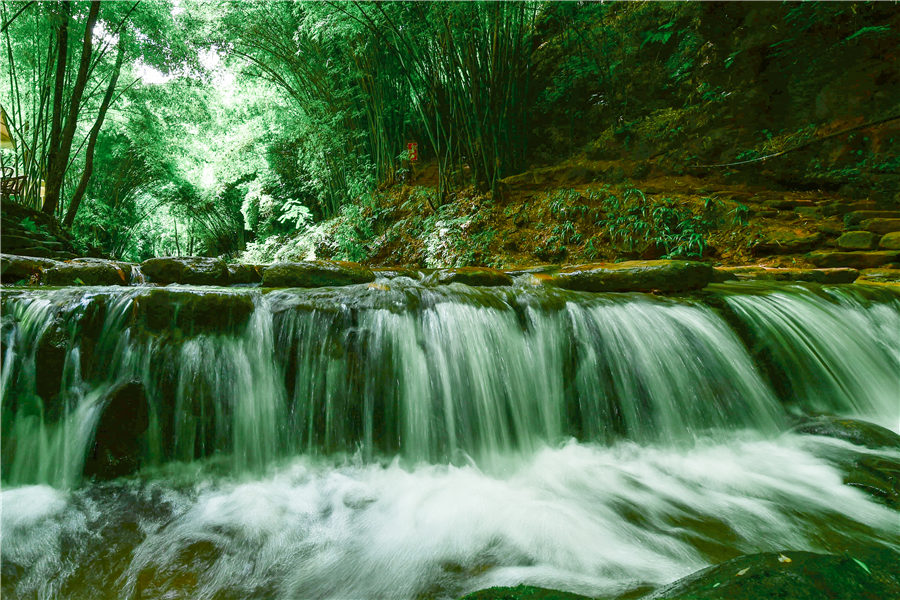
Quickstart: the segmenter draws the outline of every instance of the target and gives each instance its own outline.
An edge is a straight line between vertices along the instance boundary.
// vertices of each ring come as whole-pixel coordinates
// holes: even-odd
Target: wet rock
[[[229,285],[229,272],[225,262],[217,258],[189,257],[163,257],[149,259],[141,263],[141,270],[150,282],[166,285],[173,283],[193,285]]]
[[[466,596],[461,600],[588,600],[588,597],[561,591],[522,585],[514,587],[495,587],[477,591]]]
[[[419,279],[423,276],[423,272],[419,270],[406,268],[394,268],[391,267],[387,268],[373,268],[372,270],[377,277],[391,279],[399,277],[407,277],[415,280]]]
[[[55,267],[60,264],[58,261],[50,259],[16,255],[4,254],[0,254],[0,282],[7,284],[11,284],[19,282],[31,283],[39,280],[43,272],[47,269]]]
[[[698,262],[670,260],[650,260],[646,261],[630,261],[612,264],[603,264],[583,265],[562,270],[552,278],[552,284],[565,289],[594,292],[637,291],[647,292],[651,291],[672,292],[699,289],[704,287],[713,280],[713,270],[711,266]]]
[[[745,555],[694,573],[646,597],[646,600],[756,600],[766,598],[789,598],[793,600],[877,600],[900,597],[900,574],[896,566],[900,555],[889,549],[875,548],[843,556],[793,551]]]
[[[792,254],[806,252],[820,245],[824,239],[823,234],[819,232],[808,234],[798,233],[791,231],[775,231],[769,233],[767,237],[756,244],[752,250],[754,255],[779,254]]]
[[[822,416],[805,420],[793,428],[794,432],[813,435],[832,437],[870,448],[879,448],[884,447],[900,449],[900,436],[888,429],[875,424],[860,420]]]
[[[843,473],[843,483],[869,494],[876,501],[895,509],[900,509],[900,461],[888,455],[882,455],[836,447],[820,447],[815,450]],[[806,419],[791,430],[797,433],[835,438],[866,448],[900,450],[900,436],[890,430],[875,424],[859,420],[823,416]]]
[[[69,343],[69,333],[64,322],[60,320],[54,320],[45,330],[38,343],[35,356],[35,366],[36,370],[35,379],[36,392],[45,402],[45,407],[49,406],[50,401],[58,395],[60,391]]]
[[[441,284],[460,283],[471,286],[483,286],[487,287],[512,285],[512,279],[510,275],[501,271],[492,268],[472,267],[463,267],[452,269],[444,269],[435,273],[435,280]]]
[[[892,232],[886,234],[880,238],[880,240],[878,244],[879,248],[886,250],[900,250],[900,232]]]
[[[843,218],[845,226],[850,227],[857,225],[869,219],[884,218],[896,218],[900,217],[900,211],[870,210],[859,210],[846,213]]]
[[[72,262],[62,263],[57,266],[45,270],[42,277],[42,283],[46,285],[66,286],[77,285],[128,285],[130,276],[114,262],[98,260],[97,262]]]
[[[236,291],[206,291],[200,292],[185,290],[156,288],[135,298],[134,317],[143,321],[148,331],[155,332],[163,332],[175,326],[183,333],[191,335],[206,332],[221,332],[232,331],[246,324],[254,309],[252,298],[247,294]]]
[[[263,269],[262,283],[263,287],[319,287],[352,285],[374,281],[375,275],[370,269],[356,263],[335,261],[308,261],[295,263],[290,262],[273,264]]]
[[[894,232],[900,232],[900,218],[876,218],[863,221],[860,225],[861,229],[881,235],[883,235]]]
[[[262,280],[262,272],[263,266],[259,265],[239,264],[228,264],[227,266],[230,284],[247,284],[260,283]]]
[[[92,448],[87,458],[83,473],[85,477],[107,480],[128,475],[137,471],[139,467],[142,453],[142,437],[149,426],[149,410],[143,386],[139,381],[132,381],[117,387],[110,392],[105,402],[105,407],[96,429]]]
[[[503,272],[512,277],[517,277],[522,275],[537,274],[547,274],[556,272],[561,268],[557,265],[537,265],[537,266],[518,268],[503,269]]]
[[[894,251],[881,251],[865,252],[861,251],[851,252],[833,252],[822,251],[810,253],[807,257],[815,266],[822,268],[847,267],[858,269],[864,269],[875,268],[900,259],[900,252]]]
[[[788,268],[771,268],[751,266],[743,267],[716,267],[716,281],[736,280],[747,281],[757,280],[762,281],[778,281],[811,282],[823,284],[833,284],[852,283],[859,277],[859,271],[851,268],[834,268],[812,269]]]
[[[882,268],[878,269],[866,269],[861,272],[861,276],[857,281],[860,283],[870,282],[879,283],[891,283],[900,282],[900,269],[886,268]]]
[[[795,209],[796,214],[802,218],[811,219],[820,219],[823,215],[823,211],[820,207],[814,206],[802,206]]]
[[[878,237],[873,233],[866,231],[853,231],[851,232],[846,232],[837,239],[837,247],[846,250],[871,250],[875,248],[877,243]]]

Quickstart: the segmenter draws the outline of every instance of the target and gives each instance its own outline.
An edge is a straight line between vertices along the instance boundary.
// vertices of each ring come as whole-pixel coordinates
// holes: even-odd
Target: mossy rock
[[[825,268],[846,267],[860,269],[876,268],[892,262],[900,260],[900,252],[894,251],[879,251],[867,252],[863,251],[849,252],[832,252],[823,251],[810,253],[807,257],[816,267]]]
[[[900,461],[887,455],[881,456],[869,452],[838,448],[822,447],[816,451],[842,472],[844,483],[865,492],[878,502],[895,509],[900,509]],[[859,420],[824,416],[806,419],[791,430],[802,434],[815,435],[840,439],[865,448],[876,449],[884,448],[894,450],[900,449],[900,436],[890,430],[875,424]]]
[[[860,228],[880,235],[884,235],[892,232],[896,232],[900,231],[900,218],[874,218],[865,220],[860,223]]]
[[[859,271],[851,268],[834,268],[812,269],[788,268],[769,268],[753,266],[746,266],[742,267],[717,267],[715,282],[721,282],[733,280],[746,281],[774,281],[797,282],[811,282],[823,284],[841,284],[854,282],[859,276]]]
[[[653,291],[674,292],[701,289],[713,280],[713,268],[705,263],[673,260],[650,260],[646,261],[630,261],[612,264],[598,264],[584,265],[564,269],[555,275],[549,282],[564,289],[593,292],[623,292],[630,291],[649,292]]]
[[[512,285],[513,282],[511,276],[504,272],[496,269],[480,267],[461,267],[463,268],[443,269],[435,273],[435,281],[441,284],[460,283],[471,286],[479,286],[488,287]]]
[[[875,269],[866,269],[861,272],[861,276],[858,281],[862,283],[866,282],[885,283],[900,283],[900,269],[884,268],[877,268]]]
[[[837,247],[843,250],[871,250],[875,248],[878,243],[878,236],[868,231],[850,231],[843,234],[836,240]]]
[[[168,289],[153,289],[135,298],[135,318],[142,321],[147,330],[156,333],[162,332],[174,327],[189,335],[211,332],[215,333],[232,331],[246,324],[255,307],[249,294],[235,292],[217,291],[200,292]]]
[[[883,600],[887,598],[900,598],[900,555],[888,549],[873,549],[850,556],[843,556],[791,551],[745,555],[694,573],[648,596],[645,600],[754,600],[778,598],[796,600]]]
[[[523,585],[512,587],[494,587],[477,591],[466,596],[461,600],[588,600],[589,597],[579,595],[567,592]]]
[[[262,280],[262,272],[263,266],[259,265],[241,264],[228,264],[227,267],[230,284],[249,284],[260,283]]]
[[[755,245],[752,250],[754,255],[785,254],[792,254],[806,252],[819,246],[824,240],[824,235],[819,232],[808,234],[799,234],[792,231],[776,231],[771,233],[764,239]]]
[[[356,263],[336,261],[309,261],[305,262],[293,262],[277,263],[264,268],[262,276],[262,286],[267,287],[302,287],[306,288],[344,286],[370,282],[375,280],[375,274],[368,268]]]
[[[878,244],[879,248],[886,250],[900,250],[900,232],[890,232],[881,237]]]
[[[141,263],[141,271],[151,282],[166,285],[171,283],[194,285],[216,285],[223,286],[229,284],[229,271],[225,262],[216,258],[190,257],[163,257],[149,259]]]
[[[30,283],[39,279],[45,270],[56,267],[61,264],[55,260],[43,258],[6,254],[0,254],[0,281],[4,284],[9,284],[21,282]]]
[[[49,285],[67,286],[78,285],[128,285],[130,277],[130,268],[128,275],[116,262],[99,260],[95,262],[71,262],[63,263],[45,270],[42,277],[42,283]]]
[[[823,416],[805,420],[793,428],[793,432],[830,437],[844,440],[854,444],[871,448],[889,448],[900,449],[900,436],[892,431],[879,425],[860,420]]]

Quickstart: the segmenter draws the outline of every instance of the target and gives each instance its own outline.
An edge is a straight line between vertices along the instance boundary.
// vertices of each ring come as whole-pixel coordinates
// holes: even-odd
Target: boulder
[[[821,207],[815,206],[800,206],[795,209],[796,214],[802,218],[811,219],[818,219],[823,217],[823,211]]]
[[[173,283],[195,285],[229,285],[229,272],[225,262],[217,258],[191,257],[162,257],[149,259],[141,263],[141,271],[150,282],[165,285]]]
[[[884,218],[896,218],[900,217],[900,211],[870,210],[859,210],[846,213],[843,218],[845,226],[849,227],[857,225],[869,219]]]
[[[843,482],[868,494],[876,501],[895,509],[900,509],[900,461],[889,453],[880,454],[867,451],[855,451],[847,448],[822,446],[815,449],[816,453],[835,465],[842,473]],[[875,424],[858,420],[834,417],[821,416],[804,420],[792,429],[797,433],[829,437],[843,440],[855,445],[871,449],[885,449],[892,451],[900,450],[900,436],[890,430]]]
[[[778,281],[811,282],[823,284],[835,284],[852,283],[858,278],[859,273],[856,269],[848,268],[832,268],[812,269],[790,268],[771,268],[752,266],[744,267],[716,267],[716,282],[731,280],[752,281]]]
[[[875,234],[867,231],[853,231],[842,234],[837,240],[837,247],[843,250],[871,250],[875,248],[877,244],[878,238]]]
[[[649,260],[647,261],[630,261],[612,264],[588,264],[564,269],[550,279],[552,284],[565,289],[594,292],[636,291],[647,292],[651,291],[672,292],[699,289],[704,287],[713,280],[713,268],[705,263],[673,260]]]
[[[796,232],[787,230],[770,231],[767,236],[755,245],[752,250],[754,255],[781,254],[792,254],[806,252],[816,247],[822,243],[824,239],[824,235],[819,232],[809,234]]]
[[[498,286],[512,285],[513,281],[510,275],[499,270],[482,267],[461,267],[463,268],[445,269],[437,271],[434,276],[436,282],[441,284],[460,283],[471,286],[483,286],[487,287]]]
[[[126,273],[116,262],[99,260],[87,262],[70,262],[62,263],[45,271],[42,277],[42,283],[48,285],[66,286],[77,285],[128,285],[130,278],[130,267]]]
[[[38,280],[46,269],[53,268],[60,264],[57,260],[16,255],[4,254],[0,254],[0,282],[7,284],[16,283],[22,281],[27,283]]]
[[[467,595],[461,600],[589,600],[589,597],[561,591],[523,585],[512,587],[495,587],[484,589]]]
[[[886,283],[893,283],[900,282],[900,269],[882,268],[877,269],[866,269],[861,272],[861,276],[857,281],[861,283],[865,282]]]
[[[216,333],[231,331],[246,324],[254,309],[253,301],[250,295],[236,291],[213,290],[209,291],[198,291],[156,288],[150,290],[134,299],[134,317],[143,321],[148,331],[155,332],[163,332],[175,327],[185,334]]]
[[[801,199],[770,199],[763,202],[763,206],[770,208],[782,210],[792,210],[802,206],[803,207],[810,207],[815,205],[811,200]]]
[[[878,244],[879,248],[886,250],[900,250],[900,232],[890,232],[881,237]]]
[[[262,280],[262,271],[263,267],[260,265],[238,264],[227,264],[229,280],[229,284],[247,284],[260,283]]]
[[[881,235],[883,235],[894,232],[900,232],[900,218],[873,218],[861,222],[860,227],[861,229]]]
[[[825,416],[806,419],[794,427],[792,431],[799,433],[837,438],[862,446],[870,448],[887,448],[900,449],[900,436],[888,429],[875,424],[859,420]]]
[[[875,268],[894,261],[900,260],[900,251],[880,251],[866,252],[862,251],[848,252],[835,252],[821,251],[811,253],[806,257],[816,266],[822,268],[847,267],[858,269],[864,269]]]
[[[368,268],[356,263],[335,261],[307,261],[305,262],[292,262],[276,263],[264,268],[262,276],[262,286],[267,287],[302,287],[306,288],[334,286],[343,286],[370,282],[375,280],[375,274]]]
[[[900,597],[900,574],[896,566],[900,555],[890,549],[875,548],[842,556],[796,551],[790,551],[744,555],[694,573],[644,598],[648,600],[753,600],[781,598],[796,600],[877,600]]]
[[[142,455],[142,444],[141,440],[149,425],[149,411],[143,385],[137,381],[130,381],[111,390],[106,399],[104,409],[96,428],[93,443],[85,464],[83,473],[85,477],[106,480],[117,478],[134,473],[139,468]]]
[[[421,279],[423,272],[419,270],[399,267],[380,267],[372,269],[376,276],[381,278],[392,279],[399,277],[407,277],[413,279]]]

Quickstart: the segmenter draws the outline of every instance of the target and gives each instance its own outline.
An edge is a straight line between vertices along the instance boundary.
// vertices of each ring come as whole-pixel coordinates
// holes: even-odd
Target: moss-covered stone
[[[876,218],[863,221],[859,224],[861,229],[872,232],[876,234],[883,235],[893,232],[897,232],[900,231],[900,218]]]
[[[852,283],[859,277],[859,271],[851,268],[834,268],[812,269],[788,268],[771,268],[752,266],[743,267],[716,267],[716,282],[720,282],[732,280],[749,281],[778,281],[811,282],[825,284],[835,284]]]
[[[886,268],[878,268],[874,269],[866,269],[862,271],[858,282],[863,283],[900,283],[900,269]]]
[[[767,237],[757,243],[753,248],[753,254],[758,255],[783,254],[793,254],[805,252],[817,247],[821,244],[824,239],[823,233],[817,232],[809,234],[798,233],[788,230],[779,230],[769,233]]]
[[[143,386],[139,381],[131,381],[112,389],[104,402],[105,406],[97,427],[93,443],[86,460],[84,470],[85,477],[107,480],[131,474],[139,469],[142,450],[141,437],[146,431],[149,425],[149,409]]]
[[[463,268],[443,269],[435,273],[435,280],[440,284],[460,283],[471,286],[477,286],[492,287],[497,286],[512,285],[512,278],[508,274],[496,269],[481,267],[461,267]]]
[[[263,266],[259,265],[241,264],[228,264],[227,266],[230,284],[247,284],[260,283],[262,280],[262,272]]]
[[[868,231],[851,231],[843,234],[836,240],[837,247],[843,250],[870,250],[875,248],[878,242],[878,236]]]
[[[620,263],[583,265],[562,270],[551,278],[552,283],[561,288],[573,290],[595,292],[636,291],[648,292],[652,291],[673,292],[701,289],[713,280],[713,270],[711,266],[698,262],[670,260],[652,260],[648,261],[629,261]]]
[[[155,332],[162,332],[175,327],[185,334],[196,334],[206,332],[223,332],[232,330],[245,324],[254,310],[254,305],[251,297],[245,293],[221,291],[200,292],[172,289],[152,289],[134,299],[134,318],[141,320],[148,331]]]
[[[229,272],[225,262],[216,258],[190,257],[162,257],[149,259],[141,263],[141,270],[150,282],[165,285],[173,283],[195,285],[229,285]]]
[[[262,283],[263,287],[303,287],[307,288],[320,287],[343,286],[370,282],[375,280],[375,274],[368,268],[356,263],[335,261],[309,261],[296,263],[287,262],[270,265],[263,270]]]
[[[866,252],[862,251],[850,252],[831,252],[824,251],[811,253],[806,257],[817,267],[823,268],[846,267],[860,269],[875,268],[895,261],[900,260],[900,252],[894,251],[882,251]]]
[[[130,278],[130,273],[126,273],[116,262],[99,260],[88,262],[65,262],[45,270],[42,277],[42,283],[49,285],[67,286],[76,285],[128,285]]]
[[[825,416],[806,419],[794,427],[793,431],[806,434],[832,437],[870,448],[879,448],[884,447],[900,449],[900,436],[888,429],[875,424],[860,420]]]
[[[37,282],[45,270],[56,267],[61,264],[56,260],[26,256],[6,254],[0,254],[0,283],[7,284],[11,284],[20,282],[29,283]]]
[[[790,551],[741,556],[690,575],[646,597],[647,600],[754,600],[778,598],[796,600],[882,600],[886,598],[900,598],[900,572],[897,567],[899,557],[896,552],[885,549],[874,549],[851,556],[842,556]]]
[[[512,587],[495,587],[477,591],[466,596],[461,600],[588,600],[588,597],[566,592],[555,590],[523,585]]]
[[[878,243],[879,248],[886,250],[900,250],[900,232],[890,232],[881,237]]]

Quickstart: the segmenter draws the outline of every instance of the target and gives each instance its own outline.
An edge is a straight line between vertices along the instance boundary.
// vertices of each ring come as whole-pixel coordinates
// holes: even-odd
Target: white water
[[[895,512],[845,483],[835,463],[866,455],[900,461],[898,450],[869,450],[840,441],[783,434],[790,410],[855,416],[896,428],[900,412],[900,303],[896,295],[847,287],[735,286],[718,290],[744,339],[719,312],[695,300],[619,294],[597,295],[522,289],[478,290],[457,285],[439,288],[395,280],[387,291],[358,286],[337,291],[175,290],[177,310],[187,310],[193,294],[243,294],[255,303],[249,320],[210,327],[196,321],[154,330],[140,314],[148,289],[36,290],[3,299],[3,481],[0,526],[5,594],[54,598],[322,598],[453,598],[482,587],[527,583],[598,596],[657,586],[739,554],[793,549],[840,553],[878,544],[900,550],[900,523]],[[81,483],[82,471],[111,388],[135,379],[144,383],[151,423],[144,437],[141,474],[109,483]],[[58,397],[40,397],[39,341],[54,331],[64,342]],[[91,346],[84,315],[106,306]]]
[[[344,464],[302,457],[280,466],[264,477],[232,480],[190,471],[91,492],[61,492],[41,485],[3,492],[3,559],[31,569],[19,586],[51,595],[79,587],[111,566],[78,564],[100,550],[125,552],[109,543],[105,526],[135,519],[148,535],[136,548],[126,573],[107,597],[125,597],[140,590],[142,598],[164,597],[162,589],[193,598],[236,597],[317,598],[416,598],[429,593],[445,599],[492,585],[533,584],[597,596],[614,595],[638,586],[664,584],[717,561],[742,553],[790,550],[838,551],[851,545],[879,543],[900,549],[897,513],[873,502],[860,491],[842,484],[840,474],[814,452],[819,446],[856,453],[866,450],[833,440],[787,436],[772,440],[746,439],[723,444],[710,442],[679,450],[622,443],[610,448],[576,443],[540,450],[530,457],[510,458],[505,468],[492,474],[471,466],[421,465],[413,469],[354,461]],[[136,498],[153,499],[155,509],[141,508]],[[75,548],[61,548],[61,539],[77,540]],[[46,577],[59,571],[69,579]],[[70,564],[59,558],[68,549]]]

